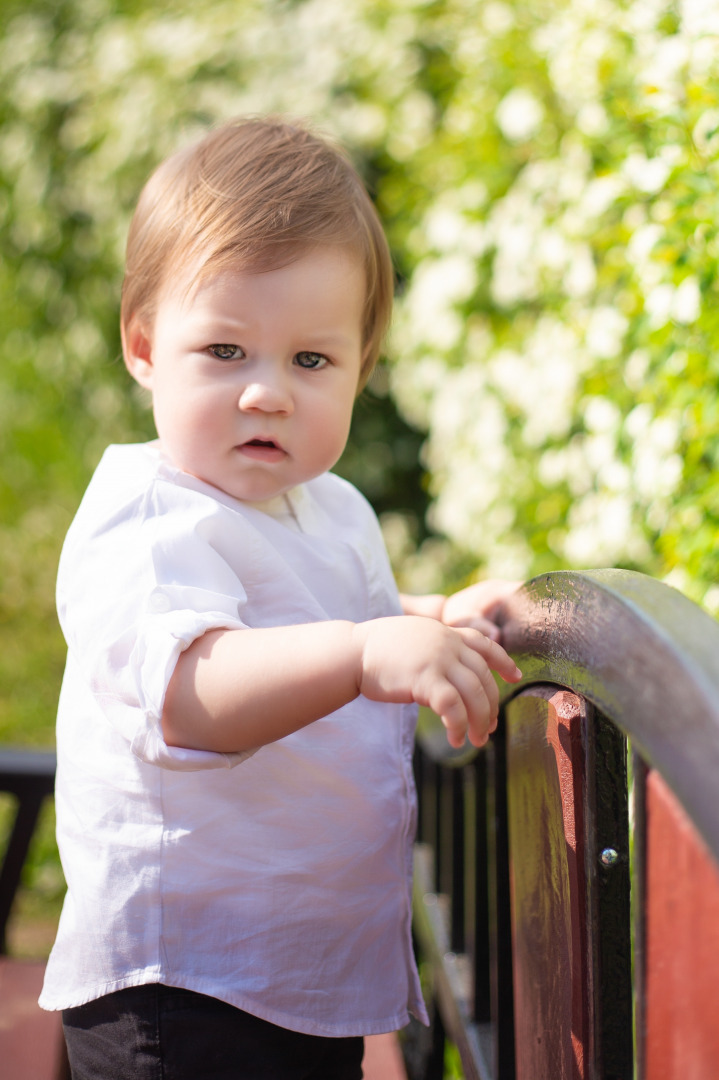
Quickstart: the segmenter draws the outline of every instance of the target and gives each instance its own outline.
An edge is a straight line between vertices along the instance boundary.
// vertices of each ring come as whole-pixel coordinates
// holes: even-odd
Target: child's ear
[[[131,319],[127,326],[123,325],[121,329],[122,345],[125,364],[132,377],[144,388],[151,389],[153,378],[152,345],[150,332],[143,320],[136,317]]]

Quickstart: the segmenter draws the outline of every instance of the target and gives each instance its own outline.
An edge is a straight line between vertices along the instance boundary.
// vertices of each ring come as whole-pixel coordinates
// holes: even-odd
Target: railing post
[[[488,810],[487,754],[479,754],[474,763],[474,854],[473,863],[474,893],[473,990],[473,1016],[476,1023],[489,1024],[491,1020],[491,981],[489,886],[488,868],[489,860],[488,831],[489,827]]]
[[[515,1080],[514,1015],[508,841],[506,741],[506,722],[502,713],[495,735],[486,748],[488,771],[488,791],[489,845],[488,857],[490,949],[491,960],[490,991],[492,1024],[494,1032],[494,1080]]]
[[[599,713],[594,712],[594,760],[592,800],[594,804],[594,842],[589,846],[593,863],[592,878],[596,883],[595,910],[595,930],[597,938],[598,985],[595,990],[599,1006],[598,1050],[603,1075],[618,1080],[632,1080],[634,1073],[634,1054],[632,1028],[632,974],[627,759],[626,740],[620,731]]]
[[[451,771],[452,828],[451,843],[451,886],[450,895],[451,913],[450,948],[455,953],[463,953],[465,948],[465,826],[464,771],[458,768]]]

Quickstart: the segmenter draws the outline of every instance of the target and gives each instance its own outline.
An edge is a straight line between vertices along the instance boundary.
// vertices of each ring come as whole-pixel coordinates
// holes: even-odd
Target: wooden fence
[[[715,1080],[719,1075],[719,626],[680,594],[642,575],[621,571],[548,574],[529,583],[507,603],[501,617],[505,644],[524,672],[521,685],[506,689],[498,732],[484,751],[453,751],[427,716],[420,731],[416,763],[420,808],[415,890],[415,933],[435,1013],[431,1039],[409,1039],[410,1075],[427,1080],[442,1078],[445,1034],[457,1045],[469,1080]]]

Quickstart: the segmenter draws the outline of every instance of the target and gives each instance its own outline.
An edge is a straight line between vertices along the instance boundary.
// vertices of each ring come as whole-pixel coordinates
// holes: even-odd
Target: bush
[[[144,4],[123,0],[5,0],[6,32],[0,47],[0,201],[5,221],[0,277],[2,287],[0,543],[0,738],[48,742],[64,650],[54,617],[52,585],[60,542],[105,443],[146,438],[153,432],[146,405],[130,388],[119,358],[118,303],[126,223],[144,177],[161,157],[214,122],[239,113],[277,111],[307,115],[348,144],[377,197],[395,252],[401,294],[387,368],[375,383],[376,406],[359,407],[353,443],[342,466],[386,512],[385,525],[405,586],[435,588],[472,571],[523,576],[558,566],[624,565],[664,576],[716,611],[719,509],[716,286],[719,15],[712,4],[601,0],[503,2],[463,0],[226,0]],[[413,460],[421,438],[413,429],[425,431],[426,492]],[[422,517],[427,496],[434,533],[428,537]]]

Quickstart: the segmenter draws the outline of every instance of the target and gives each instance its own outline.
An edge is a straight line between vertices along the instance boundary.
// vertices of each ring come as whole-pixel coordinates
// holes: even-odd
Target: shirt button
[[[148,601],[148,608],[151,612],[160,614],[169,612],[172,608],[171,600],[163,590],[157,589],[150,594]]]

